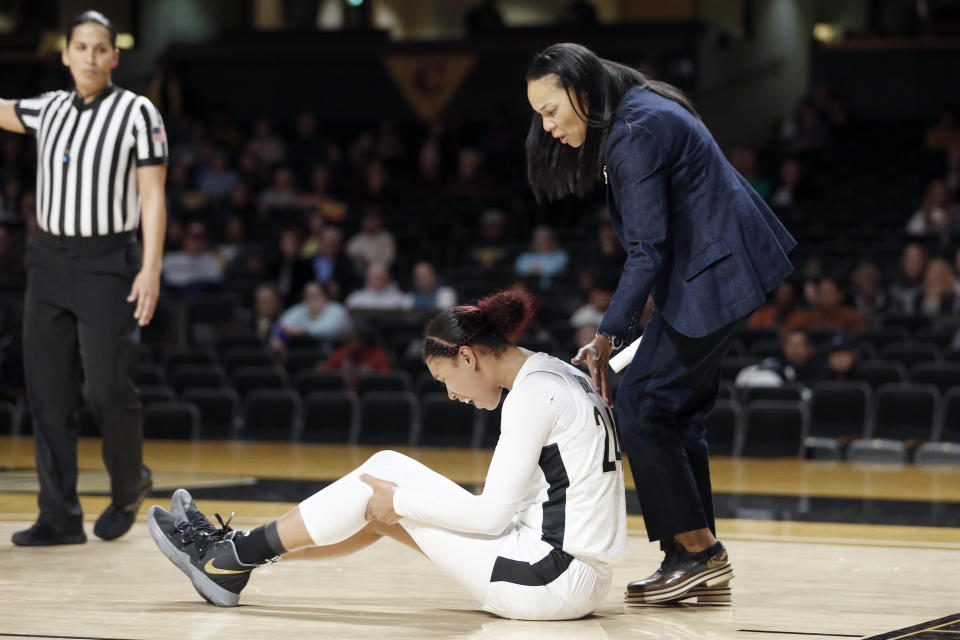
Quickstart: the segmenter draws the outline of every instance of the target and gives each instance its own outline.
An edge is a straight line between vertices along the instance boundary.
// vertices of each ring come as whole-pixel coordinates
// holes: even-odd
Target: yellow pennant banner
[[[475,56],[467,54],[394,54],[385,56],[384,61],[386,67],[419,118],[424,121],[429,121],[441,114],[475,63]]]

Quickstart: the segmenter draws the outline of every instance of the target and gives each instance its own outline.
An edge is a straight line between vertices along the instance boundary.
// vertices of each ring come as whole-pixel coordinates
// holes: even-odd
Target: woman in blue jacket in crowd
[[[701,602],[729,602],[732,566],[716,535],[704,420],[717,398],[721,360],[749,316],[793,269],[787,255],[797,244],[767,205],[727,161],[687,96],[667,83],[649,79],[635,69],[601,58],[583,46],[561,42],[536,55],[527,73],[527,96],[534,113],[526,141],[528,180],[539,201],[587,195],[598,183],[605,188],[612,223],[628,255],[614,296],[594,340],[581,348],[573,362],[587,364],[598,392],[612,405],[607,373],[609,357],[643,331],[642,341],[618,388],[616,412],[650,540],[659,542],[665,559],[651,577],[628,584],[627,601],[643,603],[670,603],[697,596]],[[638,323],[649,295],[656,306],[645,328]]]

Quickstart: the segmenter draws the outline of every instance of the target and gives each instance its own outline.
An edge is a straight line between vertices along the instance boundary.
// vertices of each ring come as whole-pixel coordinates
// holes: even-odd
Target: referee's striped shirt
[[[86,106],[74,91],[55,91],[15,102],[15,111],[25,129],[37,137],[37,217],[40,228],[50,234],[68,236],[100,236],[134,230],[139,226],[140,202],[136,177],[136,167],[167,163],[168,153],[166,135],[161,115],[148,99],[118,87],[111,86]]]

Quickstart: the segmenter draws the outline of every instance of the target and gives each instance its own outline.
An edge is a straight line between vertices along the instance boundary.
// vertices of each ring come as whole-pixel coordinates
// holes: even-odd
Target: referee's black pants
[[[716,534],[708,448],[705,436],[704,420],[714,405],[718,394],[721,362],[738,332],[748,322],[745,317],[703,337],[695,338],[681,334],[666,323],[658,310],[654,310],[643,332],[643,339],[618,388],[616,408],[622,443],[629,460],[649,540],[659,542],[664,551],[672,547],[675,534],[706,528]]]
[[[126,302],[133,280],[141,265],[140,251],[133,233],[85,238],[64,237],[42,234],[28,245],[24,259],[28,277],[25,299],[23,340],[27,396],[33,420],[40,491],[38,499],[40,520],[58,522],[83,514],[77,495],[77,424],[73,417],[83,394],[103,435],[102,455],[110,476],[112,501],[120,508],[136,501],[147,470],[142,467],[142,409],[135,383],[139,333],[133,314],[136,305]]]

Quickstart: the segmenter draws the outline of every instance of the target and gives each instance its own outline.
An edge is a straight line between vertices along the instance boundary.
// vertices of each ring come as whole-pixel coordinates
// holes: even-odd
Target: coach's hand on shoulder
[[[146,326],[151,320],[155,311],[159,294],[160,284],[160,273],[143,268],[136,276],[127,299],[128,302],[136,302],[136,308],[133,315],[141,327]]]
[[[609,407],[613,407],[608,381],[608,368],[612,350],[610,342],[605,336],[597,335],[594,340],[582,347],[571,361],[574,365],[586,363],[595,388]]]
[[[401,517],[393,510],[393,497],[397,484],[365,474],[361,474],[360,479],[373,488],[373,493],[367,505],[365,516],[368,521],[373,520],[389,525],[396,524]]]

